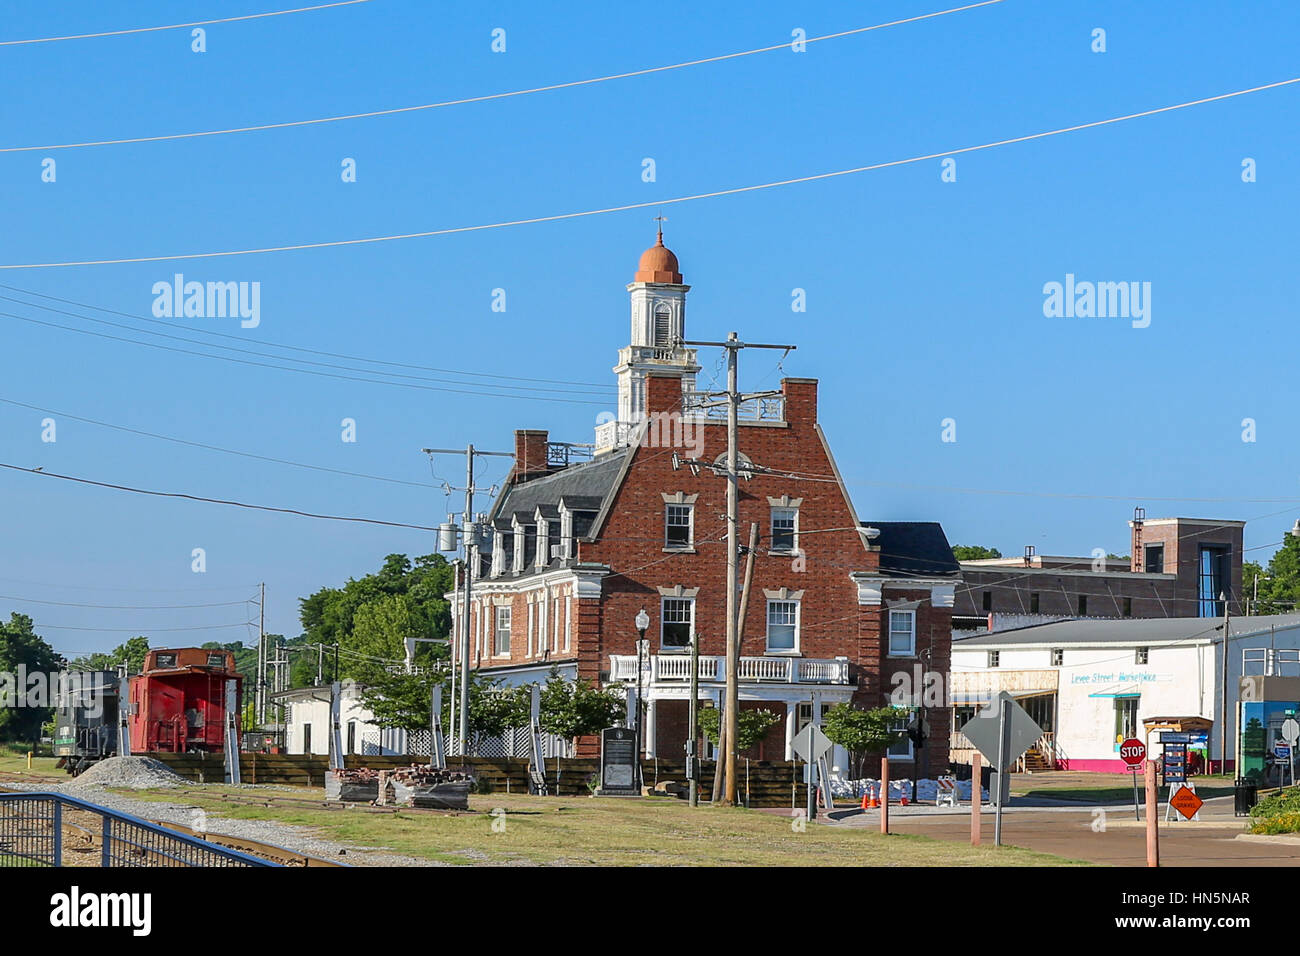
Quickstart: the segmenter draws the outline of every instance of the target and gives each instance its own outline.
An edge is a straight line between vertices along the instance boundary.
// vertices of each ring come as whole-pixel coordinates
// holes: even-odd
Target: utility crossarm
[[[744,393],[739,397],[744,401],[780,396],[784,394],[781,390],[768,390],[761,392]],[[729,397],[718,401],[702,402],[691,407],[700,408],[722,407],[730,403]],[[710,392],[700,394],[726,396],[727,392]]]

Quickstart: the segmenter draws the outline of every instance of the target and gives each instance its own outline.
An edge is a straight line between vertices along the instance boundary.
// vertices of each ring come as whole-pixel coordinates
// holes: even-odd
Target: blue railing
[[[83,811],[98,817],[98,824],[92,828],[76,825],[93,840],[97,832],[100,843],[100,866],[105,867],[260,867],[278,864],[177,832],[139,818],[58,793],[40,792],[0,793],[0,866],[63,866],[64,810]]]

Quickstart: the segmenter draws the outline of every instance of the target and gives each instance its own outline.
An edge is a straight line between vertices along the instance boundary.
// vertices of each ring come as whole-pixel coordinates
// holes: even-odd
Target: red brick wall
[[[651,617],[652,651],[659,652],[660,587],[699,588],[695,611],[701,654],[725,654],[725,479],[706,468],[693,476],[687,468],[672,470],[671,453],[689,456],[689,448],[640,447],[634,450],[627,480],[617,495],[598,542],[580,544],[580,560],[609,565],[616,573],[606,579],[605,615],[610,626],[602,638],[602,655],[635,653],[636,632],[631,621],[643,605]],[[748,542],[750,522],[758,522],[760,536],[749,607],[744,622],[742,654],[762,654],[766,646],[766,589],[803,590],[800,650],[807,657],[855,656],[856,587],[849,577],[850,570],[869,570],[878,564],[878,556],[865,550],[842,492],[832,481],[801,481],[779,476],[760,475],[739,484],[739,541]],[[816,382],[786,380],[782,385],[787,397],[786,425],[741,425],[737,447],[758,465],[825,478],[833,472],[815,428]],[[695,504],[695,553],[664,553],[664,493],[698,494]],[[771,508],[767,499],[784,495],[803,499],[799,512],[801,558],[767,553]],[[675,378],[652,376],[647,383],[649,412],[670,412],[680,407],[680,382]],[[699,457],[710,462],[726,451],[726,424],[702,424],[703,450]],[[809,535],[814,529],[846,529]]]

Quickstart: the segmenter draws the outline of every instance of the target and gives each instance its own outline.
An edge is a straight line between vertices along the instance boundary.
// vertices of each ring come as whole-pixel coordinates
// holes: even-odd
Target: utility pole
[[[448,728],[455,737],[457,722],[457,700],[456,693],[457,667],[459,651],[459,647],[455,640],[459,627],[458,621],[453,621],[452,635],[453,639],[450,648],[451,669],[450,674],[450,699],[449,703],[450,717]],[[459,617],[462,562],[458,559],[453,562],[453,578],[454,584],[452,610],[455,615]]]
[[[474,495],[477,490],[474,484],[474,464],[476,456],[515,458],[513,453],[481,451],[469,443],[464,450],[466,462],[466,484],[463,489],[448,488],[448,490],[464,490],[465,502],[460,532],[465,564],[463,593],[464,601],[461,615],[460,652],[459,725],[457,735],[461,757],[467,756],[469,725],[469,680],[472,582],[477,561],[478,548],[477,539],[479,529],[473,508]],[[424,454],[461,454],[460,449],[424,448]],[[496,493],[494,488],[488,491],[490,495]]]
[[[689,806],[693,808],[698,806],[699,790],[699,762],[697,753],[698,733],[697,720],[698,692],[699,648],[698,634],[693,632],[691,636],[690,653],[690,694],[688,712],[688,739],[686,745],[686,757],[688,765],[687,782],[690,789],[688,797]]]
[[[266,721],[266,672],[267,650],[265,640],[265,616],[264,612],[265,598],[265,582],[260,584],[259,611],[259,630],[257,684],[254,697],[255,703],[255,720],[260,725]]]
[[[738,353],[743,348],[793,350],[796,346],[744,343],[733,330],[724,342],[691,341],[682,343],[690,346],[721,347],[727,349],[727,460],[726,519],[727,525],[726,606],[726,684],[722,734],[725,749],[724,758],[725,780],[720,802],[724,806],[735,806],[738,791],[737,768],[738,649],[737,593],[738,589],[738,429],[739,407],[742,401],[781,393],[771,392],[742,396],[738,389]]]
[[[1220,710],[1220,762],[1219,773],[1226,773],[1227,719],[1228,665],[1229,625],[1229,605],[1225,594],[1221,592],[1220,599],[1223,603],[1224,612],[1222,644]]]

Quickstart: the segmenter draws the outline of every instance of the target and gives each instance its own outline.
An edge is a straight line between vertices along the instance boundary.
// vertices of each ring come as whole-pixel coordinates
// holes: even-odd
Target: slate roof
[[[880,565],[882,572],[889,576],[904,577],[960,577],[961,569],[953,554],[946,536],[938,522],[870,522],[861,524],[879,529],[880,534],[873,543],[880,547]]]
[[[954,634],[953,647],[985,647],[1027,645],[1078,645],[1111,644],[1142,646],[1167,642],[1219,641],[1222,634],[1222,618],[1191,617],[1186,618],[1114,619],[1080,619],[1059,621],[962,638]],[[1291,614],[1236,617],[1229,620],[1230,637],[1234,640],[1256,634],[1268,634],[1271,629],[1300,628],[1300,613]]]
[[[539,504],[543,506],[545,513],[553,513],[562,497],[572,510],[599,510],[606,498],[616,490],[616,482],[630,448],[604,454],[591,461],[571,465],[555,473],[508,486],[498,499],[491,514],[492,518],[522,512],[529,513],[529,523]],[[580,509],[577,501],[584,503]]]

